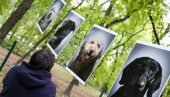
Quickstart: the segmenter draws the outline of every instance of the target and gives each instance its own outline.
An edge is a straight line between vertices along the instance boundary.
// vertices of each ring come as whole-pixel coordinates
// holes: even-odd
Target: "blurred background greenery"
[[[93,74],[87,82],[89,86],[91,86],[97,90],[100,91],[102,87],[106,86],[106,93],[109,91],[122,67],[134,45],[137,40],[139,40],[157,44],[169,47],[170,43],[170,35],[169,31],[170,23],[170,1],[166,0],[64,0],[68,4],[55,19],[50,25],[44,33],[42,35],[37,27],[37,23],[47,10],[54,0],[33,0],[32,6],[10,31],[3,41],[0,44],[1,47],[5,49],[9,49],[15,40],[18,42],[14,52],[17,56],[24,57],[28,58],[34,51],[39,49],[44,48],[48,49],[46,44],[54,33],[55,33],[59,25],[57,24],[61,23],[70,10],[73,9],[87,19],[85,21],[80,28],[73,37],[64,48],[56,59],[56,64],[62,66],[67,63],[68,63],[71,58],[75,52],[78,48],[81,42],[88,33],[92,26],[95,24],[102,26],[111,30],[118,34],[113,43],[96,69]],[[3,25],[12,14],[18,7],[22,2],[27,2],[27,0],[0,0],[0,27],[5,26]],[[163,97],[170,97],[170,83],[169,81],[163,92]]]

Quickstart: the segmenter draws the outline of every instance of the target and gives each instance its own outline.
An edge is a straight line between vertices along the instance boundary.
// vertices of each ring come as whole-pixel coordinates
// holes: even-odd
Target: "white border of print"
[[[130,56],[136,44],[140,44],[152,47],[163,50],[170,51],[170,48],[163,46],[155,44],[154,44],[147,42],[140,41],[138,40],[133,46],[127,58],[126,59],[126,60],[123,64],[120,71],[117,76],[113,83],[113,84],[107,95],[107,97],[109,97],[109,95],[112,89],[115,84],[115,83],[122,71],[126,62],[128,61],[128,59]],[[160,97],[161,94],[167,83],[170,78],[170,76],[169,76],[162,89],[161,92],[158,97]]]
[[[102,27],[95,24],[96,25],[92,25],[94,26],[90,29],[89,34],[91,32],[94,27],[95,27],[102,30],[107,32],[108,33],[115,35],[112,41],[109,45],[105,51],[102,55],[102,56],[99,60],[95,67],[94,66],[93,70],[89,76],[86,80],[87,81],[84,81],[80,78],[78,78],[80,77],[76,75],[68,66],[68,65],[76,54],[78,53],[76,52],[80,49],[77,50],[74,55],[66,66],[65,69],[69,71],[77,80],[79,80],[79,82],[83,84],[84,85],[85,85],[89,78],[92,74],[100,62],[104,56],[106,52],[107,52],[111,45],[112,44],[113,44],[115,38],[117,34],[117,33],[114,32],[108,29]],[[79,48],[81,47],[84,41],[87,37],[89,35],[86,35],[86,36],[82,42],[81,43]]]
[[[58,56],[48,42],[47,45],[55,56],[56,58]]]
[[[64,2],[66,1],[60,0],[64,5],[56,15],[54,18],[48,25],[43,32],[39,24],[39,22],[49,10],[56,1],[57,0],[54,0],[54,1],[47,11],[46,12],[40,19],[37,23],[37,26],[41,34],[43,34],[49,26],[59,14],[63,9],[66,5],[67,3]]]
[[[85,18],[80,15],[76,12],[72,10],[71,10],[69,14],[67,15],[68,17],[70,13],[73,13],[79,17],[81,17],[79,18],[83,20],[83,22],[78,26],[80,27],[76,27],[78,28],[73,32],[73,36],[72,34],[71,36],[68,40],[63,47],[59,52],[58,54],[56,53],[54,49],[50,46],[49,42],[50,40],[47,42],[47,44],[50,49],[54,54],[56,57],[58,56],[63,49],[71,39],[75,34],[76,31],[77,33],[77,31],[81,26],[85,20]],[[63,22],[68,18],[66,17],[61,24],[65,23]],[[54,32],[54,34],[55,34],[55,33]],[[53,35],[52,36],[53,38]]]

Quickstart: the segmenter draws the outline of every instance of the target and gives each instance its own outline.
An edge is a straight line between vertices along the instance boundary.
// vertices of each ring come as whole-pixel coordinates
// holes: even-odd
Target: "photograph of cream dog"
[[[95,37],[91,37],[90,39],[86,41],[84,45],[82,45],[82,48],[80,52],[81,52],[80,55],[81,59],[82,57],[82,62],[85,62],[90,61],[96,58],[97,57],[99,57],[100,58],[103,46],[103,40],[99,38]]]
[[[67,70],[76,78],[83,84],[85,84],[88,79],[91,75],[97,66],[99,62],[102,58],[105,53],[112,42],[116,35],[117,34],[105,28],[101,27],[97,25],[94,25],[93,27],[82,43],[80,47],[72,58],[68,65],[66,67]]]
[[[66,4],[64,1],[60,0],[55,0],[54,2],[45,14],[40,20],[37,24],[38,27],[41,33],[43,33],[45,30],[50,24],[59,13],[65,6]]]
[[[71,65],[70,68],[75,74],[77,74],[84,82],[87,79],[93,69],[95,62],[96,64],[97,59],[101,58],[101,55],[103,47],[103,40],[100,39],[96,37],[92,37],[84,43],[81,47],[79,54],[75,60],[72,64],[73,64],[75,65]]]
[[[41,27],[44,28],[47,26],[49,22],[51,22],[54,18],[55,14],[55,10],[52,8],[51,10],[50,8],[50,12],[49,10],[45,16],[44,16],[40,22]]]

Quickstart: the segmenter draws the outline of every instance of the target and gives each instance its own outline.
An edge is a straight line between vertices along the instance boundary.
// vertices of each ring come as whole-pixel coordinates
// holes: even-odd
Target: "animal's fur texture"
[[[49,10],[41,20],[40,23],[40,27],[41,25],[42,30],[46,30],[45,29],[50,22],[54,19],[55,15],[55,10],[53,8]]]
[[[120,82],[119,80],[120,85],[123,85],[110,97],[144,97],[145,93],[147,93],[147,97],[152,97],[152,94],[160,87],[162,75],[162,69],[160,64],[155,60],[151,58],[147,57],[141,57],[136,59],[126,66],[124,70],[123,71],[122,76]]]
[[[66,20],[60,28],[59,28],[51,39],[49,43],[53,49],[57,48],[58,46],[65,37],[72,31],[74,31],[76,26],[74,21],[70,20]]]
[[[84,43],[81,48],[79,54],[76,58],[72,63],[70,67],[71,70],[76,74],[84,81],[86,81],[89,76],[91,73],[94,67],[94,63],[95,64],[97,59],[101,57],[101,55],[103,47],[103,40],[100,39],[95,37],[93,37],[91,38]]]

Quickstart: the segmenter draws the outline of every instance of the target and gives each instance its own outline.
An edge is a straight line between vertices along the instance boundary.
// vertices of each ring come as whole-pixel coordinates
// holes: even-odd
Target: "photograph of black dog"
[[[116,79],[117,80],[113,80],[114,83],[113,83],[112,87],[109,92],[107,96],[108,97],[161,97],[161,95],[169,79],[170,72],[169,68],[170,68],[169,62],[170,64],[169,56],[170,58],[170,48],[163,46],[147,42],[137,41],[129,55],[122,68],[119,74]]]
[[[56,32],[49,42],[49,43],[54,50],[57,46],[58,48],[58,46],[61,42],[70,32],[75,30],[76,26],[74,21],[70,20],[66,20],[63,24]]]
[[[54,54],[57,57],[60,52],[61,52],[64,47],[76,33],[77,31],[85,20],[86,19],[73,10],[72,9],[69,13],[58,28],[57,30],[47,44],[47,45]]]
[[[137,58],[129,64],[127,65],[123,71],[121,79],[119,82],[120,85],[123,85],[110,97],[144,97],[144,96],[147,91],[147,97],[152,97],[152,94],[160,87],[162,76],[162,69],[159,63],[155,60],[149,57],[139,57],[141,58]]]
[[[79,53],[75,60],[73,61],[69,68],[78,76],[84,81],[86,81],[87,77],[88,78],[92,71],[96,62],[96,60],[100,58],[101,56],[102,51],[103,47],[103,41],[101,39],[94,37],[93,38],[91,37],[88,41],[87,39],[83,45],[82,45]]]
[[[39,28],[41,33],[43,33],[45,30],[54,19],[65,6],[67,4],[62,0],[55,0],[54,2],[45,14],[44,16],[43,14],[43,16],[39,21],[37,24],[38,28]]]

